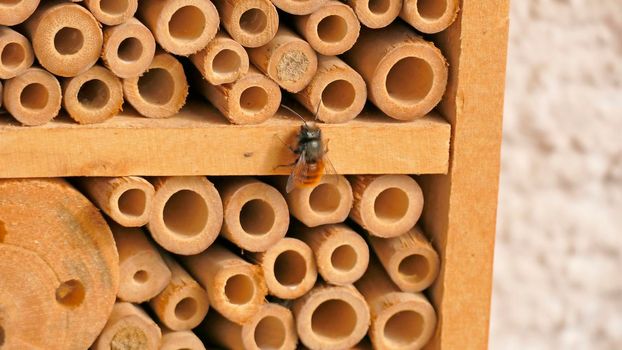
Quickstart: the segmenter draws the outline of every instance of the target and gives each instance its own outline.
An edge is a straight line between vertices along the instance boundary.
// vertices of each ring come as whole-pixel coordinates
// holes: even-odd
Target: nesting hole
[[[382,14],[386,13],[389,9],[390,8],[391,0],[369,0],[368,3],[368,7],[370,11],[371,12],[375,14]]]
[[[331,213],[338,209],[341,201],[341,195],[338,189],[335,185],[325,183],[319,185],[312,190],[309,197],[309,204],[311,209],[315,212],[327,214]]]
[[[183,321],[189,320],[191,318],[196,314],[198,307],[197,303],[195,299],[190,297],[186,297],[176,304],[174,311],[176,318]]]
[[[347,23],[343,17],[336,15],[331,15],[326,17],[325,17],[318,23],[317,28],[317,32],[318,36],[322,41],[330,43],[336,43],[342,40],[346,37],[348,29]]]
[[[357,316],[355,311],[352,306],[343,300],[335,299],[331,299],[320,304],[313,313],[311,325],[313,332],[320,336],[333,339],[341,339],[349,337],[355,329],[357,322]]]
[[[395,222],[401,220],[407,212],[409,207],[409,199],[407,194],[402,189],[396,188],[388,188],[380,193],[376,198],[374,204],[374,209],[376,216],[378,219],[390,222]]]
[[[118,207],[120,212],[125,215],[132,216],[140,216],[144,214],[146,208],[147,200],[147,195],[143,190],[134,188],[126,190],[122,193],[118,200]]]
[[[286,286],[298,286],[304,279],[307,272],[306,261],[302,255],[298,252],[293,250],[288,250],[281,253],[276,259],[274,265],[274,273],[275,277],[280,284]]]
[[[358,256],[354,248],[351,245],[345,244],[338,247],[332,252],[331,257],[331,263],[334,268],[341,271],[347,272],[353,269],[356,265]]]
[[[415,103],[425,98],[431,90],[434,78],[431,66],[424,60],[417,57],[407,57],[398,61],[390,70],[386,79],[386,88],[390,97],[407,103]]]
[[[222,74],[233,74],[239,71],[241,65],[241,61],[240,57],[238,53],[232,50],[228,49],[224,49],[216,54],[212,62],[212,69],[215,73]]]
[[[385,324],[383,332],[386,339],[400,347],[407,346],[416,341],[420,336],[423,330],[424,324],[424,319],[420,314],[414,311],[407,310],[399,312],[391,316]]]
[[[253,282],[249,276],[242,274],[234,275],[227,280],[225,286],[225,295],[231,304],[244,305],[251,301],[254,295],[254,286]]]
[[[355,89],[351,82],[344,80],[335,80],[326,86],[322,93],[322,103],[328,108],[337,111],[341,111],[347,109],[354,103],[355,97]]]
[[[139,284],[143,284],[147,282],[149,278],[149,275],[147,271],[143,270],[139,270],[134,273],[133,278],[134,281]]]
[[[279,318],[272,316],[267,316],[260,321],[257,325],[254,332],[254,337],[255,343],[259,349],[278,349],[282,347],[286,338],[286,331],[285,326]]]
[[[26,54],[23,46],[18,43],[12,42],[5,45],[0,56],[0,61],[2,65],[10,69],[16,68],[22,64],[25,58]]]
[[[412,282],[416,283],[422,280],[428,276],[430,267],[428,261],[425,256],[417,254],[412,254],[402,259],[398,266],[398,271],[402,276],[404,278]]]
[[[178,9],[172,16],[168,24],[169,32],[173,38],[180,40],[194,40],[200,37],[205,30],[206,22],[205,16],[201,10],[194,6],[185,6]]]
[[[173,98],[175,82],[171,73],[164,69],[160,68],[154,68],[149,70],[140,77],[138,81],[138,85],[139,93],[144,100],[152,104],[161,105],[167,104]]]
[[[74,279],[63,282],[56,290],[56,298],[57,302],[66,307],[73,308],[80,306],[84,300],[85,296],[85,290],[83,285],[79,280]]]
[[[163,221],[167,228],[177,234],[188,236],[192,236],[200,233],[206,226],[208,219],[208,208],[204,198],[194,191],[188,190],[180,190],[171,196],[166,203],[163,210]]]
[[[117,56],[122,60],[128,62],[135,62],[140,58],[143,53],[143,46],[140,40],[134,37],[128,37],[123,40],[119,45],[117,52]]]
[[[20,95],[20,102],[22,106],[28,109],[35,110],[40,110],[45,108],[48,103],[49,95],[47,88],[43,85],[39,83],[31,83],[25,87],[22,91]]]
[[[255,35],[260,33],[264,31],[267,26],[268,19],[265,13],[259,9],[255,8],[251,8],[246,11],[240,16],[239,23],[239,27],[246,33]]]
[[[127,10],[129,5],[127,0],[100,0],[99,5],[102,12],[112,15],[120,15],[124,14]]]
[[[79,90],[77,96],[78,102],[84,107],[88,109],[100,109],[104,107],[109,102],[110,98],[110,90],[107,84],[101,80],[97,79],[91,79],[82,85]]]
[[[275,213],[273,207],[267,202],[260,199],[253,199],[244,204],[241,210],[239,219],[242,228],[246,233],[254,235],[260,235],[267,234],[272,228],[275,222]]]
[[[447,9],[447,0],[417,0],[416,2],[417,10],[422,17],[430,19],[437,19],[443,16]]]
[[[58,53],[62,55],[72,55],[78,52],[82,48],[84,43],[84,39],[83,35],[81,31],[75,28],[69,27],[64,27],[55,34],[54,41],[54,46]]]
[[[263,110],[266,106],[268,102],[268,95],[266,91],[261,87],[257,86],[251,86],[243,91],[240,97],[240,107],[247,113],[257,113]]]
[[[149,340],[143,329],[139,327],[132,325],[127,325],[118,330],[113,337],[110,343],[110,350],[132,350],[147,349],[148,347]]]

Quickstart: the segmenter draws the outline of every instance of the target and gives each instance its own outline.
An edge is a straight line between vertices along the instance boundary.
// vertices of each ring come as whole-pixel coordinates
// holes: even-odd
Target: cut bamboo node
[[[248,49],[249,57],[252,63],[256,65],[262,72],[271,78],[284,89],[293,93],[301,91],[311,81],[317,70],[317,56],[315,52],[308,43],[290,30],[282,26],[280,26],[276,35],[269,43],[261,47]]]
[[[156,191],[153,201],[153,208],[148,227],[155,241],[165,249],[176,254],[188,255],[202,252],[214,242],[221,228],[223,216],[223,209],[221,199],[213,184],[204,177],[160,177],[152,180]]]
[[[298,31],[319,54],[331,56],[339,55],[350,49],[355,43],[359,35],[360,29],[360,22],[351,7],[338,1],[331,0],[314,12],[308,15],[296,17],[295,22]]]
[[[432,110],[440,101],[445,91],[448,75],[447,63],[440,50],[435,47],[433,43],[425,41],[404,24],[395,23],[381,31],[363,29],[360,38],[351,50],[344,54],[344,60],[360,73],[367,83],[369,99],[384,112],[395,119],[404,120],[412,120],[423,116]]]
[[[77,4],[62,2],[50,2],[36,12],[25,24],[25,28],[31,40],[35,54],[40,64],[53,74],[64,77],[72,77],[84,72],[94,65],[99,58],[102,47],[103,37],[99,23],[88,10]]]
[[[197,52],[205,47],[215,37],[219,24],[219,15],[212,2],[205,0],[160,0],[156,1],[140,1],[138,11],[140,18],[152,32],[156,40],[165,50],[174,54],[186,56]]]
[[[85,72],[73,78],[66,78],[63,82],[62,86],[63,90],[63,106],[71,118],[81,124],[86,124],[99,123],[111,118],[121,110],[123,102],[123,93],[121,81],[111,72],[104,67],[96,65]]]
[[[376,29],[386,27],[398,17],[402,8],[402,0],[346,0],[347,3],[353,8],[361,23],[368,28]]]
[[[31,16],[38,6],[40,1],[38,0],[5,0],[0,2],[0,25],[13,26],[21,23],[28,19]]]
[[[248,72],[249,68],[249,59],[247,54],[243,47],[236,41],[232,39],[225,33],[219,32],[213,40],[204,49],[197,53],[190,56],[191,61],[209,83],[213,85],[219,85],[227,83],[233,83]]]
[[[139,76],[148,69],[154,57],[156,48],[155,40],[150,30],[135,18],[130,18],[125,23],[104,29],[104,42],[101,56],[104,63],[114,74],[121,78],[130,78]]]
[[[440,261],[437,253],[425,236],[419,227],[414,227],[405,234],[397,237],[387,239],[374,237],[370,237],[370,244],[381,262],[392,281],[404,292],[419,292],[427,288],[434,282],[438,275],[440,267]]]
[[[421,215],[424,202],[423,193],[420,187],[412,177],[405,175],[364,175],[349,177],[353,189],[354,199],[353,207],[350,213],[350,218],[367,230],[373,236],[388,238],[399,236],[413,228]]]
[[[286,12],[296,15],[305,15],[314,12],[322,7],[328,0],[272,0],[272,3],[280,9]]]
[[[27,69],[24,73],[9,80],[5,81],[3,94],[4,106],[7,111],[17,120],[23,124],[31,126],[45,124],[57,116],[61,106],[61,87],[57,79],[50,73],[42,69],[33,67]]]
[[[130,104],[143,116],[151,118],[167,118],[173,116],[182,108],[186,101],[186,97],[188,93],[188,85],[183,67],[177,59],[171,55],[163,52],[157,52],[148,69],[142,76],[129,78],[123,80],[123,88],[125,97]]]
[[[421,32],[430,34],[437,33],[446,29],[455,21],[459,8],[459,0],[405,0],[400,15],[402,19]]]
[[[145,225],[149,220],[151,214],[153,197],[155,192],[153,186],[147,181],[140,177],[130,176],[125,177],[104,177],[82,178],[77,180],[80,187],[91,200],[103,211],[116,222],[125,227],[137,227]]]
[[[207,293],[171,256],[165,255],[163,257],[165,262],[172,274],[169,284],[154,298],[149,303],[152,309],[162,323],[168,328],[175,331],[189,330],[199,325],[209,311],[209,302]]]
[[[163,334],[159,350],[206,350],[206,349],[201,340],[191,331],[173,331],[165,329],[162,329]]]
[[[119,290],[116,297],[124,301],[136,303],[141,303],[153,298],[161,292],[167,285],[171,278],[171,272],[165,263],[157,249],[147,238],[142,230],[138,228],[126,228],[114,223],[110,225],[115,240],[119,254],[120,280]]]
[[[270,294],[282,299],[295,299],[302,296],[312,289],[315,284],[317,277],[317,271],[314,258],[313,253],[309,246],[303,242],[297,239],[286,237],[279,241],[265,252],[261,253],[249,253],[250,257],[254,261],[262,268],[264,278]]]
[[[322,121],[328,123],[343,123],[351,120],[358,116],[364,108],[367,98],[367,91],[365,82],[360,75],[337,57],[318,55],[318,69],[316,74],[308,85],[301,91],[295,95],[295,98],[308,110],[312,113],[317,113],[317,118]]]
[[[276,9],[272,3],[268,0],[240,0],[236,1],[220,0],[213,1],[222,17],[221,20],[223,26],[232,38],[243,46],[248,47],[258,47],[266,44],[273,39],[279,26],[279,17]]]
[[[304,345],[312,349],[336,350],[349,348],[360,342],[366,334],[370,321],[370,311],[362,295],[352,286],[338,286],[320,285],[311,290],[307,295],[295,301],[292,310],[295,317],[298,334]]]
[[[264,303],[267,290],[263,276],[260,268],[245,261],[225,248],[218,244],[214,244],[201,254],[181,258],[188,270],[207,291],[209,298],[210,305],[226,318],[238,324],[243,324],[256,314]]]
[[[32,47],[28,39],[21,34],[7,27],[0,27],[0,79],[9,79],[21,74],[33,64],[34,58]],[[3,7],[0,4],[0,9]],[[0,10],[1,12],[5,10]]]
[[[120,24],[125,22],[129,19],[132,18],[137,10],[138,4],[138,0],[84,0],[84,2],[95,18],[103,24],[111,26]]]
[[[158,350],[161,342],[161,330],[153,320],[140,308],[130,303],[124,302],[117,302],[115,305],[108,321],[102,332],[92,347],[93,350],[111,350],[130,349],[153,350]]]

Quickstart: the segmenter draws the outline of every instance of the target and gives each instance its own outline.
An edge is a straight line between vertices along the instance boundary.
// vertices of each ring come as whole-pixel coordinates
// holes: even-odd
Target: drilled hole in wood
[[[296,251],[292,250],[288,250],[281,253],[276,259],[274,265],[274,273],[275,277],[280,284],[286,286],[298,286],[303,280],[307,273],[306,262],[302,255]]]
[[[256,8],[251,8],[246,11],[240,16],[239,23],[240,28],[245,32],[249,34],[258,34],[264,31],[267,25],[268,21],[266,14],[262,11]]]
[[[225,286],[225,295],[231,304],[244,305],[251,301],[254,295],[254,286],[252,281],[250,277],[242,274],[234,275],[227,280]]]
[[[429,273],[429,269],[430,269],[428,261],[424,256],[417,254],[413,254],[406,257],[400,262],[398,267],[398,271],[402,276],[403,278],[415,283],[420,281],[424,279]]]
[[[272,228],[275,222],[275,213],[273,208],[268,202],[258,199],[253,199],[244,204],[240,212],[240,225],[245,232],[252,235],[260,235],[267,234]]]
[[[149,275],[147,271],[143,270],[138,270],[133,276],[133,280],[137,283],[142,284],[147,282],[149,278]]]
[[[416,341],[422,333],[424,325],[424,319],[420,314],[414,311],[401,311],[391,316],[385,324],[383,332],[387,340],[401,347],[407,346]]]
[[[197,303],[195,299],[190,297],[186,297],[176,304],[174,313],[176,317],[181,320],[185,321],[191,319],[196,314],[198,307]]]
[[[78,52],[82,48],[84,43],[84,39],[83,35],[81,31],[75,28],[69,27],[64,27],[55,34],[54,40],[54,46],[58,53],[62,55],[72,55]]]
[[[74,279],[63,282],[56,290],[56,298],[57,302],[66,307],[73,308],[80,306],[84,300],[85,296],[85,290],[83,285],[79,280]]]
[[[12,42],[5,45],[0,56],[0,62],[6,67],[10,69],[17,67],[22,64],[25,58],[25,52],[24,48],[20,44]]]
[[[193,191],[189,190],[180,190],[171,196],[165,204],[163,212],[163,219],[164,223],[169,230],[181,235],[191,236],[200,233],[206,226],[208,219],[208,208],[206,202],[200,195]]]
[[[25,87],[22,91],[20,95],[20,102],[23,107],[29,109],[36,110],[40,110],[45,108],[48,102],[49,94],[47,88],[43,85],[39,83],[31,83]]]
[[[147,198],[146,194],[143,190],[137,189],[128,189],[121,194],[118,201],[118,207],[120,212],[125,215],[132,216],[140,216],[144,214],[146,208],[147,202]]]
[[[278,349],[282,347],[286,338],[286,331],[285,326],[279,318],[272,316],[267,316],[260,321],[257,325],[254,332],[254,339],[256,344],[259,349]]]
[[[128,62],[132,62],[136,61],[140,58],[143,53],[143,46],[140,40],[134,37],[128,37],[122,41],[119,45],[117,52],[117,56],[122,60]]]
[[[356,313],[352,306],[343,300],[335,299],[331,299],[320,304],[313,312],[311,326],[313,332],[321,336],[334,339],[341,339],[349,337],[356,327],[357,319]]]
[[[174,39],[183,40],[194,40],[200,37],[205,30],[206,22],[205,16],[201,10],[194,6],[184,6],[177,10],[172,16],[168,24],[169,32]]]
[[[84,107],[88,109],[95,109],[95,110],[103,108],[110,100],[110,90],[107,84],[101,80],[97,79],[93,79],[84,83],[80,88],[77,95],[78,102]]]
[[[384,221],[393,222],[401,220],[407,212],[409,207],[409,199],[407,194],[402,189],[396,188],[388,188],[380,193],[376,198],[374,204],[374,211],[377,218]]]

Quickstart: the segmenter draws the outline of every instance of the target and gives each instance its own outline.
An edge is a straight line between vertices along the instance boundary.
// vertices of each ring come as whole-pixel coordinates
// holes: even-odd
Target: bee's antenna
[[[308,126],[306,120],[297,112],[290,107],[284,104],[281,104],[281,108],[282,107],[286,109],[298,117],[302,120],[305,126]]]

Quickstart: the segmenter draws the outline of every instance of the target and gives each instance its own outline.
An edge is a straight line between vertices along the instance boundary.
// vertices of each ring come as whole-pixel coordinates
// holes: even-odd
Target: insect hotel
[[[0,349],[133,349],[483,349],[487,345],[508,11],[506,0],[94,0],[74,1],[0,0]]]

